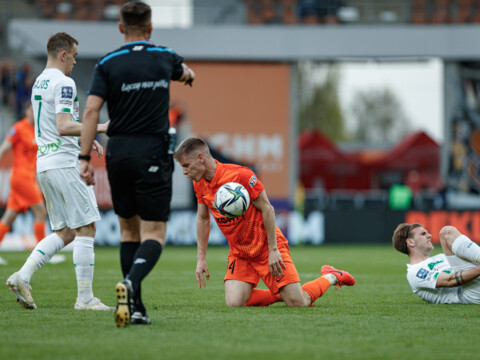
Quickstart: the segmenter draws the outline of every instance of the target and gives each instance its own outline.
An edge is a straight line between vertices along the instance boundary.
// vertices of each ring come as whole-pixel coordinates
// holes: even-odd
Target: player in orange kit
[[[31,104],[25,110],[25,118],[13,125],[4,141],[0,146],[0,160],[9,150],[13,149],[13,163],[10,180],[10,192],[5,212],[0,220],[0,242],[10,230],[13,223],[18,214],[29,209],[33,212],[34,218],[34,233],[38,242],[45,237],[45,223],[47,214],[43,199],[41,192],[36,183],[36,162],[37,146],[35,142],[33,110]],[[0,264],[6,264],[5,260],[0,257]]]
[[[301,286],[299,277],[291,258],[287,240],[275,223],[275,214],[262,184],[249,168],[237,165],[220,163],[212,157],[205,141],[199,138],[188,138],[179,145],[174,156],[183,168],[183,173],[192,180],[198,202],[197,217],[197,262],[196,275],[199,288],[206,285],[204,275],[209,279],[209,273],[206,261],[206,254],[210,228],[210,210],[220,229],[227,239],[230,247],[225,281],[225,294],[227,306],[266,306],[278,301],[284,301],[287,306],[311,306],[332,285],[338,287],[344,285],[352,286],[355,282],[354,278],[347,272],[328,265],[322,267],[320,277]],[[215,194],[219,187],[228,182],[236,182],[242,184],[248,191],[252,204],[242,216],[233,219],[229,219],[220,214],[214,206]],[[269,290],[254,289],[261,278]]]

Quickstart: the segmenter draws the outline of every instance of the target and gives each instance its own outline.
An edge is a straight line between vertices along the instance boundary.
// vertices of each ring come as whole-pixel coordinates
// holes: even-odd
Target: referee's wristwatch
[[[91,160],[91,156],[89,155],[85,155],[79,154],[78,157],[79,160],[84,160],[89,161]]]

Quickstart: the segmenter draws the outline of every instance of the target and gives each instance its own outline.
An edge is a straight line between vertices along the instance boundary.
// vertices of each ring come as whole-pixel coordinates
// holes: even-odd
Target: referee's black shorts
[[[173,161],[172,156],[168,154],[168,135],[162,136],[118,135],[110,138],[107,146],[106,157],[107,168],[115,214],[128,219],[138,214],[142,220],[151,221],[165,221],[169,219],[172,190],[172,183]]]

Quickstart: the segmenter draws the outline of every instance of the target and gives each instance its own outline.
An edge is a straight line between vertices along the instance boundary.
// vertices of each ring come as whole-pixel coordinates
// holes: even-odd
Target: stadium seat
[[[425,24],[427,21],[427,0],[413,0],[412,6],[411,23],[416,24]]]
[[[432,17],[431,19],[431,23],[436,24],[442,24],[449,23],[450,21],[451,16],[450,9],[450,0],[434,0]]]
[[[453,18],[453,22],[458,23],[468,23],[472,20],[475,1],[471,0],[457,0],[456,5],[456,14]]]
[[[296,0],[281,0],[281,5],[282,19],[284,24],[289,25],[295,24],[299,21],[297,19]]]

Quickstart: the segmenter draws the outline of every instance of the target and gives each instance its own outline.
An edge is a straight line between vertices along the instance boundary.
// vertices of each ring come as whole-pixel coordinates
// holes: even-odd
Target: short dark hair
[[[148,26],[151,22],[151,7],[147,4],[143,2],[139,1],[131,1],[123,5],[120,12],[120,20],[123,26],[124,33],[143,33],[148,30]]]
[[[412,230],[418,227],[422,227],[422,224],[418,223],[409,224],[407,223],[402,223],[397,226],[394,232],[392,239],[392,244],[394,248],[400,252],[404,253],[408,255],[409,254],[408,247],[406,243],[406,239],[410,237],[411,230]]]
[[[47,52],[49,56],[56,57],[59,52],[66,50],[69,54],[73,49],[74,45],[78,45],[78,41],[74,38],[68,34],[64,32],[60,32],[50,36],[50,37],[47,43]]]
[[[208,145],[205,140],[197,137],[192,137],[184,140],[177,148],[174,154],[174,159],[179,160],[182,155],[187,155],[196,150],[200,150],[207,156],[211,156]]]

